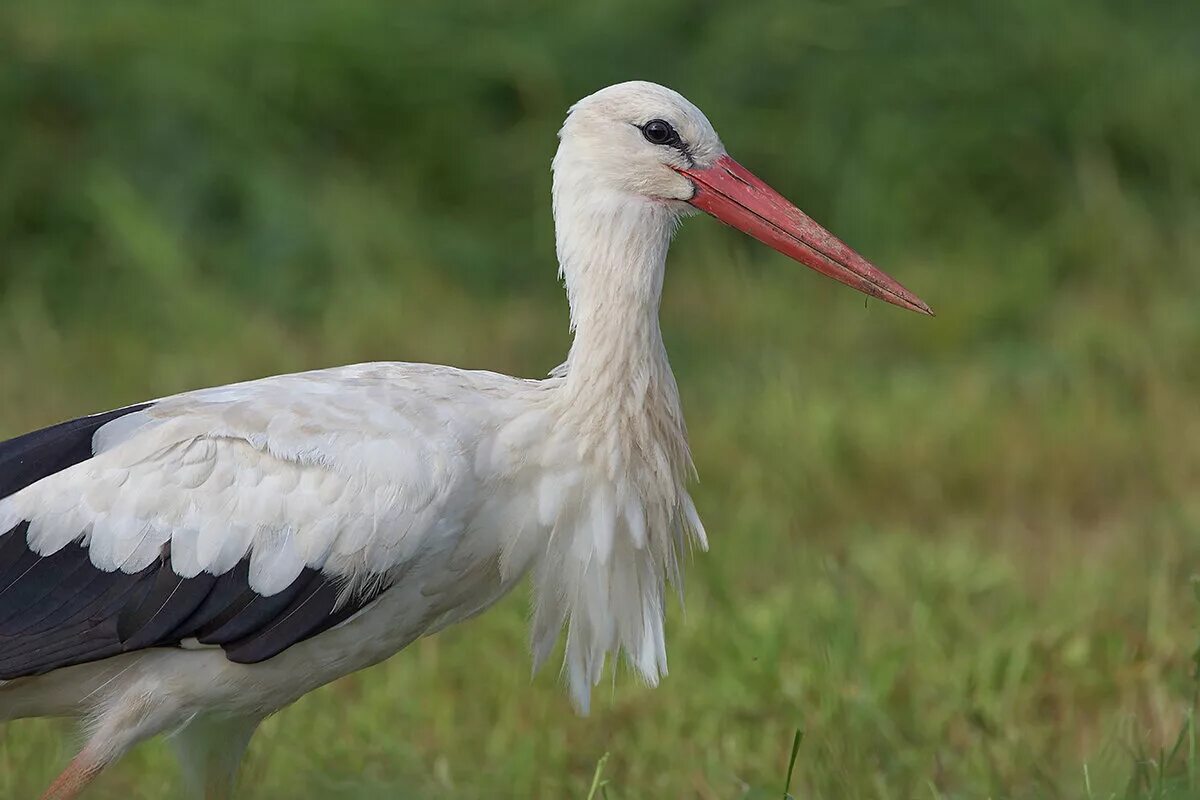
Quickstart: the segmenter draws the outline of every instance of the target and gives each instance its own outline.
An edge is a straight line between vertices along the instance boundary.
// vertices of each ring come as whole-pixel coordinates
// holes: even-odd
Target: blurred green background
[[[794,729],[804,730],[792,791],[799,798],[1010,798],[1199,795],[1191,660],[1200,614],[1189,583],[1200,549],[1200,3],[1075,0],[630,1],[190,3],[48,0],[0,3],[0,435],[193,387],[369,359],[432,361],[538,377],[560,362],[568,346],[565,301],[555,279],[548,168],[565,108],[605,84],[638,77],[670,84],[706,110],[732,154],[933,305],[930,320],[864,299],[708,219],[688,222],[673,249],[662,315],[703,481],[694,492],[714,545],[689,571],[686,616],[671,610],[671,677],[651,692],[621,669],[587,720],[575,718],[551,668],[529,682],[524,590],[484,616],[307,697],[260,731],[242,776],[246,797],[586,798],[601,755],[609,799],[779,797]],[[67,759],[76,739],[65,725],[32,720],[0,728],[0,797],[35,795]],[[179,781],[164,745],[151,743],[104,776],[92,797],[170,797]]]

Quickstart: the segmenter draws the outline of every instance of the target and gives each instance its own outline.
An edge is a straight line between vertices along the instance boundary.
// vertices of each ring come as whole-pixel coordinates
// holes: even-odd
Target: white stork
[[[146,737],[170,731],[188,778],[209,797],[228,796],[245,746],[262,719],[323,684],[389,657],[413,641],[487,609],[527,574],[533,575],[532,652],[536,670],[566,626],[565,674],[575,706],[585,713],[608,656],[623,650],[630,666],[651,686],[665,673],[664,586],[679,579],[681,552],[689,542],[705,549],[705,534],[685,485],[693,471],[680,404],[657,319],[668,246],[679,219],[699,208],[805,265],[879,299],[929,315],[928,306],[814,222],[727,155],[708,119],[680,94],[649,82],[628,82],[603,89],[577,103],[567,114],[552,167],[558,261],[567,290],[574,338],[566,362],[543,381],[405,362],[362,364],[199,390],[64,423],[0,444],[0,720],[67,715],[87,720],[85,745],[43,797],[73,798],[105,767]]]

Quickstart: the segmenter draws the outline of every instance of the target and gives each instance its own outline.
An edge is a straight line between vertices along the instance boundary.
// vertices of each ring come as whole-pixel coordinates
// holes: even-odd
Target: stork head
[[[675,219],[699,209],[742,231],[808,267],[878,299],[925,314],[933,313],[922,300],[863,258],[729,156],[711,123],[695,105],[673,90],[650,82],[634,81],[608,86],[573,105],[560,132],[560,146],[554,161],[556,214],[564,203],[563,187],[570,186],[571,200],[581,202],[584,196],[599,197],[606,203]]]

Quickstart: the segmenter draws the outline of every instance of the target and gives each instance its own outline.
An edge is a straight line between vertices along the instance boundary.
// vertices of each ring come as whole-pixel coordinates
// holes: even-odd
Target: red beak
[[[729,225],[757,239],[783,254],[819,272],[866,294],[904,308],[932,316],[930,307],[895,280],[866,260],[797,208],[748,170],[727,155],[722,155],[711,168],[678,169],[693,182],[696,191],[689,203]]]

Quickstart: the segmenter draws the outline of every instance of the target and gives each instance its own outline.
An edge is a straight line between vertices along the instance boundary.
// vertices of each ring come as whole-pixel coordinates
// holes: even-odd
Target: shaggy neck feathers
[[[630,665],[652,686],[667,671],[663,625],[666,584],[680,582],[680,557],[688,539],[704,547],[704,533],[685,485],[693,470],[676,385],[668,363],[658,321],[666,255],[677,217],[669,205],[590,180],[587,158],[572,158],[566,141],[555,158],[554,197],[558,257],[569,300],[574,340],[566,362],[555,372],[556,436],[569,447],[568,462],[581,457],[600,473],[574,483],[568,466],[552,488],[557,501],[551,539],[534,572],[535,610],[532,635],[535,665],[547,657],[564,621],[568,627],[564,667],[576,706],[586,711],[590,690],[600,679],[607,655],[623,651]]]
[[[678,392],[667,358],[658,320],[667,251],[678,218],[670,206],[618,190],[588,187],[587,178],[563,162],[561,149],[555,164],[554,201],[558,260],[568,295],[574,340],[566,362],[561,366],[563,418],[603,455],[608,455],[611,470],[627,469],[646,457],[665,458],[675,488],[681,488],[690,464]]]

